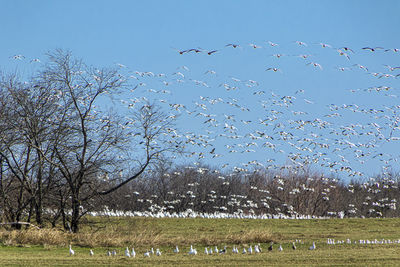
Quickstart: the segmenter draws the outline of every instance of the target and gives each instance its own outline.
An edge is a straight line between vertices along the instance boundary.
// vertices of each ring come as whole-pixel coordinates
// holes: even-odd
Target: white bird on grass
[[[315,242],[313,242],[312,246],[309,247],[309,250],[315,250],[316,249]]]
[[[132,246],[131,256],[134,257],[136,256],[136,253],[133,247]]]
[[[125,255],[127,257],[131,257],[129,250],[128,246],[127,248],[126,246]]]
[[[233,246],[232,252],[235,254],[238,254],[238,250],[236,246]]]
[[[189,255],[197,255],[197,250],[195,249],[193,249],[192,245],[191,245],[189,253]]]
[[[179,249],[177,245],[175,249],[174,248],[174,253],[179,253]]]
[[[162,255],[161,251],[157,248],[156,250],[156,254],[157,256],[161,256]]]
[[[73,249],[72,248],[71,243],[69,246],[69,252],[70,256],[73,256],[75,253]]]
[[[148,251],[144,253],[145,258],[146,257],[150,257],[150,253],[152,252]]]
[[[283,251],[283,249],[281,245],[279,245],[278,251]]]
[[[89,255],[92,256],[94,255],[94,253],[92,249],[90,249]]]

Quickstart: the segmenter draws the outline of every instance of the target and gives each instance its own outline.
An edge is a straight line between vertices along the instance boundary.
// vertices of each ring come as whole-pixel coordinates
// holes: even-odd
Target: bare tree
[[[174,132],[171,119],[153,104],[146,103],[124,121],[121,117],[112,112],[100,107],[102,102],[109,97],[114,97],[127,86],[125,79],[115,70],[89,68],[80,61],[73,59],[70,53],[59,50],[49,54],[50,62],[40,74],[37,80],[40,85],[52,89],[58,98],[59,111],[49,121],[56,134],[52,137],[54,141],[54,158],[49,158],[42,150],[42,156],[59,171],[70,193],[70,206],[71,210],[70,227],[73,232],[78,232],[80,218],[95,205],[94,199],[102,195],[110,194],[141,175],[151,164],[155,162],[168,152],[178,152],[181,148],[178,139],[169,138],[171,131]],[[131,172],[124,176],[123,170],[134,158],[136,163],[132,168]],[[33,147],[40,149],[37,145]]]
[[[0,156],[8,171],[7,177],[9,181],[14,187],[18,185],[19,192],[14,199],[17,205],[11,204],[15,207],[21,207],[16,209],[18,215],[28,204],[30,207],[28,214],[28,222],[34,211],[37,224],[42,225],[42,215],[43,207],[42,203],[45,192],[50,186],[54,172],[54,168],[43,160],[43,154],[50,158],[52,144],[49,137],[53,133],[48,121],[57,108],[54,101],[52,92],[46,88],[30,83],[21,83],[15,74],[7,77],[3,77],[0,85],[2,110],[0,117],[1,132],[0,137]],[[3,201],[8,199],[3,190]],[[17,215],[14,219],[19,222],[21,216]],[[2,185],[5,185],[5,176],[3,176]]]

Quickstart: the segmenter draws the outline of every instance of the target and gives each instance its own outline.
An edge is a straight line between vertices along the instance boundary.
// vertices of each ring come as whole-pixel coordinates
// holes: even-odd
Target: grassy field
[[[327,245],[327,238],[338,240],[351,239],[353,242],[360,239],[379,240],[400,240],[400,219],[288,220],[188,219],[114,218],[91,218],[83,225],[80,233],[74,235],[57,230],[30,230],[16,231],[0,230],[0,239],[4,245],[0,248],[0,266],[55,266],[78,265],[82,266],[107,265],[123,266],[130,265],[144,266],[177,265],[218,266],[268,266],[272,265],[337,266],[343,265],[370,266],[379,266],[400,265],[400,244],[347,244]],[[240,250],[261,242],[263,253],[250,255],[234,254],[230,251],[234,244],[238,245]],[[204,246],[228,246],[228,253],[224,255],[204,255]],[[159,257],[144,258],[143,253],[152,247],[159,248],[163,254]],[[137,253],[136,258],[123,257],[125,246],[134,247]],[[191,244],[198,250],[198,256],[187,255]],[[70,242],[76,252],[74,256],[69,256],[67,247]],[[106,257],[106,251],[115,249],[118,254],[114,257]],[[291,241],[300,240],[295,251],[291,249]],[[267,248],[270,241],[276,243],[273,251],[269,252]],[[317,249],[313,251],[308,250],[313,241],[316,242]],[[178,254],[172,253],[176,244],[182,251]],[[93,249],[95,256],[89,257],[89,248]],[[283,251],[279,253],[277,244],[282,244]]]

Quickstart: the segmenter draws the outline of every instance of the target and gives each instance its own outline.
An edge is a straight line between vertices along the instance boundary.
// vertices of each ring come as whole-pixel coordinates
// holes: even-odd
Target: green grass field
[[[348,265],[363,266],[400,266],[400,244],[347,244],[327,245],[327,238],[338,240],[351,239],[353,242],[360,239],[379,240],[400,240],[400,219],[368,219],[294,220],[249,220],[227,219],[162,219],[140,218],[91,218],[83,225],[80,233],[74,235],[55,230],[39,230],[8,231],[4,229],[0,231],[0,237],[3,245],[0,249],[0,266],[64,266],[69,265],[90,266],[109,265],[124,266],[128,265],[147,266],[173,265],[218,266],[264,266],[277,265],[332,266]],[[260,242],[264,252],[259,254],[245,255],[231,253],[232,247],[235,243],[240,250]],[[225,244],[228,248],[228,253],[224,255],[204,255],[205,246],[216,246],[222,248]],[[161,249],[162,256],[143,257],[143,253],[152,247]],[[134,247],[137,253],[136,258],[123,257],[125,246]],[[106,257],[106,251],[116,249],[117,257]],[[190,244],[197,249],[198,255],[188,255]],[[75,251],[75,256],[69,256],[68,249],[69,242]],[[300,240],[295,251],[291,249],[291,241]],[[273,251],[266,250],[271,240],[276,244]],[[308,250],[314,240],[318,249],[312,251]],[[172,253],[176,244],[182,251],[178,254]],[[89,248],[94,250],[95,256],[89,256]],[[279,253],[277,244],[282,244],[283,251]]]

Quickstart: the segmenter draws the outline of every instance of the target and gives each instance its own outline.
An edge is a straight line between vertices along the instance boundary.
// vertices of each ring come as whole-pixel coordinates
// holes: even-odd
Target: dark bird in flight
[[[199,53],[203,51],[199,49],[193,49],[195,48],[187,50],[187,52],[192,52]]]
[[[373,47],[375,48],[369,47],[364,47],[361,49],[365,50],[369,50],[373,52],[380,49],[385,49],[382,47]]]
[[[232,46],[234,48],[240,47],[241,46],[237,44],[233,44],[231,43],[226,45],[225,46],[225,47]]]
[[[353,53],[355,52],[351,49],[347,47],[342,47],[338,49],[343,49],[345,51],[351,51]]]

